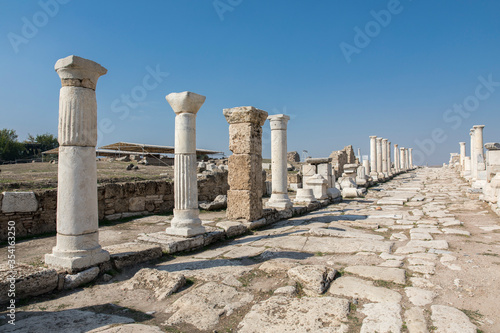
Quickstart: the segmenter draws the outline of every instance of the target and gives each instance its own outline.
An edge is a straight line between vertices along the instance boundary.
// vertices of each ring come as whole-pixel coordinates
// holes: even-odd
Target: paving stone
[[[275,290],[274,293],[276,295],[285,295],[292,296],[296,295],[297,292],[297,288],[294,286],[283,286],[285,287],[281,287]]]
[[[431,303],[436,296],[435,292],[427,290],[414,287],[405,287],[405,292],[411,303],[412,303],[417,306],[424,306]]]
[[[408,236],[404,233],[402,232],[398,232],[400,233],[395,233],[391,235],[390,240],[404,241],[408,240]]]
[[[398,268],[402,267],[404,263],[400,260],[387,260],[377,265],[380,267],[387,267]]]
[[[397,292],[386,288],[374,286],[373,282],[354,277],[344,276],[333,281],[330,286],[328,292],[334,295],[347,297],[367,299],[373,302],[391,303],[389,302],[399,303],[403,297]]]
[[[415,247],[406,245],[396,249],[395,254],[408,254],[424,252],[427,250],[423,247]]]
[[[244,245],[240,246],[236,246],[232,248],[233,249],[223,255],[224,257],[232,259],[238,258],[253,257],[258,255],[267,249],[264,247],[257,247],[251,246]]]
[[[221,318],[230,316],[235,310],[249,303],[253,300],[253,295],[248,293],[238,292],[235,288],[214,282],[208,282],[196,288],[178,299],[167,308],[166,313],[174,313],[165,321],[164,325],[170,326],[184,324],[190,324],[201,330],[206,330],[213,329],[219,322]]]
[[[358,275],[362,277],[368,278],[374,280],[381,280],[402,284],[406,283],[405,269],[373,266],[349,266],[344,269],[346,272]]]
[[[335,269],[330,268],[326,266],[318,265],[300,265],[295,267],[288,270],[287,275],[293,280],[301,284],[305,290],[311,291],[317,294],[323,294],[327,290],[334,278],[337,273]]]
[[[159,258],[163,255],[161,246],[152,244],[147,244],[141,243],[132,242],[128,243],[125,243],[108,246],[103,248],[110,253],[111,260],[113,261],[116,268],[121,269],[125,267],[135,265],[139,263]]]
[[[301,250],[306,252],[313,253],[321,252],[328,253],[354,253],[363,251],[364,252],[377,252],[375,253],[385,252],[390,253],[394,243],[392,242],[364,239],[349,239],[339,238],[334,241],[327,237],[308,237],[307,242]]]
[[[442,333],[476,333],[477,328],[476,325],[472,324],[469,319],[464,313],[457,309],[449,306],[439,305],[432,305],[431,308],[432,313],[431,316],[432,321],[437,330],[435,331]]]
[[[423,309],[418,307],[414,307],[407,310],[404,315],[406,324],[409,333],[428,333],[427,325]]]
[[[273,296],[262,302],[255,304],[245,316],[238,326],[238,333],[245,333],[280,332],[294,333],[313,332],[348,332],[348,327],[346,323],[349,310],[349,301],[333,297],[310,297],[294,298],[282,296]]]
[[[186,282],[184,275],[162,271],[155,269],[144,268],[140,270],[129,280],[122,285],[122,289],[126,290],[145,289],[152,290],[158,300],[163,300],[181,288]]]
[[[367,316],[363,321],[360,333],[400,333],[403,322],[400,315],[401,307],[399,303],[370,303],[364,305],[363,309],[359,311]]]
[[[113,325],[108,325],[104,327],[88,331],[88,333],[134,333],[138,332],[145,333],[161,333],[163,332],[159,327],[155,326],[140,324],[126,324],[122,325],[118,324],[111,324]]]
[[[448,249],[448,242],[445,240],[434,240],[428,241],[410,240],[406,245],[406,246],[411,247],[418,247],[429,248],[440,249],[444,250]]]
[[[411,240],[433,240],[433,238],[430,233],[426,232],[413,232],[409,234],[411,235],[410,236]]]
[[[16,320],[15,325],[7,324],[0,326],[0,331],[3,332],[29,333],[36,332],[63,332],[60,328],[64,328],[64,332],[86,332],[108,325],[123,323],[133,323],[135,320],[125,317],[93,312],[94,311],[71,310],[62,310],[64,311],[44,312],[40,312],[40,315],[33,314],[22,320]]]
[[[233,260],[226,259],[204,260],[189,258],[179,262],[165,262],[156,266],[157,269],[175,273],[181,274],[187,277],[192,277],[206,281],[220,281],[230,276],[238,278],[252,270],[253,266],[241,264],[241,261],[233,259]]]
[[[470,232],[469,232],[465,230],[453,229],[448,228],[444,228],[441,230],[445,233],[443,234],[449,234],[460,235],[469,236],[471,235]]]
[[[280,272],[288,271],[290,269],[298,265],[298,263],[294,261],[292,261],[288,259],[273,259],[267,261],[263,263],[259,266],[259,269],[269,274]]]
[[[64,289],[73,289],[90,282],[94,280],[98,275],[100,271],[98,267],[92,267],[76,274],[71,275],[69,274],[65,275],[64,280]]]
[[[327,236],[331,237],[350,238],[368,239],[377,240],[384,240],[384,237],[379,235],[375,235],[367,233],[348,231],[342,231],[334,229],[318,228],[316,227],[309,230],[309,234],[313,236]]]
[[[383,252],[383,253],[380,254],[380,257],[385,260],[397,260],[401,261],[405,259],[407,257],[405,256],[399,256]]]

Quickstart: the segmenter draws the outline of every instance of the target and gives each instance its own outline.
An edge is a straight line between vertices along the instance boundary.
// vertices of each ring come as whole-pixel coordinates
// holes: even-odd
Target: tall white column
[[[400,168],[399,153],[398,144],[394,144],[394,160],[395,172],[398,173],[400,172]]]
[[[464,172],[465,168],[465,163],[466,147],[466,143],[464,142],[459,142],[460,148],[460,161],[461,171]]]
[[[411,167],[409,161],[409,149],[407,148],[405,148],[405,166],[407,170],[411,169]]]
[[[192,237],[206,232],[199,217],[196,163],[196,117],[197,113],[205,101],[206,97],[192,92],[185,91],[180,93],[172,93],[166,96],[166,99],[172,108],[176,115],[175,120],[175,149],[174,172],[174,216],[171,222],[171,226],[165,230],[167,234],[184,237]]]
[[[383,171],[383,166],[382,168],[383,163],[383,159],[382,142],[382,138],[378,138],[377,136],[376,140],[377,146],[377,173],[378,173],[380,178],[384,178]]]
[[[486,165],[484,156],[483,133],[484,125],[473,125],[474,131],[474,136],[475,146],[474,150],[476,158],[475,163],[476,161],[476,178],[479,182],[475,185],[481,187],[486,184]]]
[[[471,140],[470,147],[471,167],[471,176],[472,180],[476,180],[477,176],[477,162],[475,150],[475,136],[474,129],[473,127],[470,131],[470,136]]]
[[[400,147],[400,167],[402,172],[406,171],[405,158],[405,149],[404,147]]]
[[[267,205],[268,207],[281,208],[283,209],[292,207],[292,203],[288,196],[287,177],[287,123],[290,118],[289,116],[282,114],[268,116],[270,122],[271,134],[272,179],[272,193]]]
[[[384,174],[384,175],[388,176],[388,166],[387,159],[388,155],[387,146],[388,139],[382,139],[382,171]]]
[[[377,176],[377,151],[376,136],[370,136],[370,174],[373,178]]]
[[[360,148],[358,148],[358,160],[361,165],[363,163],[361,153]]]
[[[388,172],[391,177],[393,174],[393,172],[391,160],[391,143],[389,140],[387,143],[387,162]]]
[[[412,155],[413,148],[409,148],[408,151],[408,157],[409,163],[408,161],[409,165],[408,163],[410,169],[413,169],[414,168],[413,164],[413,160]]]
[[[105,261],[109,260],[109,253],[101,248],[98,237],[98,215],[96,153],[95,147],[97,143],[97,106],[95,90],[98,78],[108,72],[105,68],[92,61],[72,55],[57,61],[54,68],[61,79],[62,86],[60,90],[59,107],[59,122],[58,137],[59,145],[57,212],[57,242],[51,254],[45,254],[45,261],[47,265],[65,268],[71,271],[78,271]]]

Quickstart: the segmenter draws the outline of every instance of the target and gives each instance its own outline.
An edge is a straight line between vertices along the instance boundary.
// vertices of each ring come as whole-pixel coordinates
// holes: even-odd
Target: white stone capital
[[[207,97],[188,91],[178,93],[172,93],[168,94],[165,98],[172,108],[174,112],[178,115],[184,113],[188,113],[196,115],[199,110],[204,103]]]

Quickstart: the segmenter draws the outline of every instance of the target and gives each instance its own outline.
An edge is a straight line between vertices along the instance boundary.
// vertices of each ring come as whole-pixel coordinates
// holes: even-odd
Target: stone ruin
[[[300,162],[300,156],[298,152],[297,151],[287,152],[287,161],[290,162]]]

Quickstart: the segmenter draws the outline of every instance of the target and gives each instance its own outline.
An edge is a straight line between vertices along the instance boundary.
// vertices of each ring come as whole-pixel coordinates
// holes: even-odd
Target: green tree
[[[47,133],[43,134],[38,134],[35,136],[28,134],[28,137],[25,143],[29,151],[29,155],[35,155],[40,156],[42,152],[56,148],[59,146],[57,138],[54,135]]]
[[[16,159],[22,157],[22,155],[25,150],[24,144],[17,141],[18,137],[15,130],[9,129],[2,129],[0,132],[0,160],[7,161],[11,161]]]

